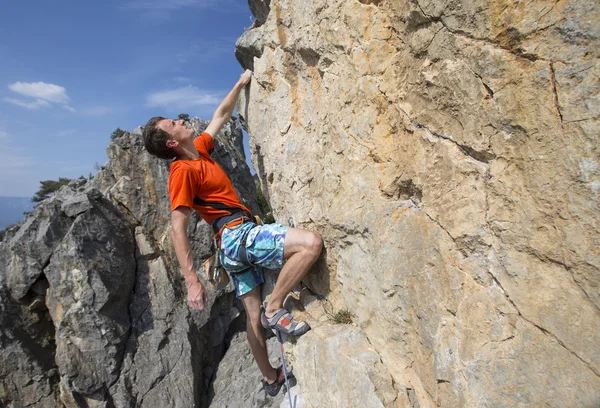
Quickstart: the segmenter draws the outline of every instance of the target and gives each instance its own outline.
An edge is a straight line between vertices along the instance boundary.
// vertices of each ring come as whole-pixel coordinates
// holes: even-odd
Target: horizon
[[[241,0],[187,0],[166,0],[159,3],[153,0],[135,0],[82,4],[73,0],[68,0],[60,8],[39,0],[7,4],[4,10],[5,23],[0,28],[0,57],[5,63],[0,66],[0,140],[3,144],[0,159],[0,197],[30,198],[40,189],[40,181],[94,175],[97,168],[108,161],[105,151],[110,141],[110,135],[117,127],[130,132],[154,116],[176,117],[182,112],[209,121],[216,107],[238,79],[243,70],[233,55],[235,41],[254,20],[246,2]],[[245,153],[249,164],[248,136],[244,134]]]

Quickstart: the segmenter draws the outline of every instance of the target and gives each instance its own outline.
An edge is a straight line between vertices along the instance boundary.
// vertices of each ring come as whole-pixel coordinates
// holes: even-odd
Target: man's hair
[[[162,159],[171,159],[177,157],[176,151],[166,146],[166,141],[172,139],[167,132],[157,127],[157,123],[165,118],[158,116],[150,119],[144,128],[143,134],[145,147],[150,154]]]

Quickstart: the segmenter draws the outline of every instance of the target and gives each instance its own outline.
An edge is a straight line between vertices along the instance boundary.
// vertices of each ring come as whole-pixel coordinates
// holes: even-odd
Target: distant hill
[[[0,230],[1,230],[10,225],[15,224],[25,218],[23,212],[31,211],[33,208],[35,203],[31,202],[31,197],[12,197],[0,196]]]

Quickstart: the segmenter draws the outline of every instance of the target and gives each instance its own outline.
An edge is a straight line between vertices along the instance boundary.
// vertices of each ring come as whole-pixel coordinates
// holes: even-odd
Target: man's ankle
[[[264,381],[268,384],[272,384],[277,381],[277,371],[275,368],[271,368],[272,372],[272,377],[266,376],[263,377]]]

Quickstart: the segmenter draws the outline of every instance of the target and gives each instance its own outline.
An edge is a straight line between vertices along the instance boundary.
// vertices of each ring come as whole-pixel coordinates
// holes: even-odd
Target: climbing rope
[[[277,339],[280,345],[280,354],[282,365],[286,386],[286,391],[288,396],[289,408],[296,408],[296,400],[297,396],[294,396],[294,401],[292,405],[291,395],[288,376],[287,372],[287,368],[285,363],[284,348],[282,336],[280,332],[276,330]],[[276,283],[274,273],[271,273],[271,279],[272,287],[274,288]],[[289,223],[291,227],[295,228],[295,224],[294,220],[291,216],[289,219]]]
[[[280,332],[278,330],[277,333],[277,338],[280,344],[280,351],[281,355],[282,367],[285,379],[286,386],[286,390],[288,395],[288,400],[290,408],[295,408],[296,404],[296,397],[298,396],[294,396],[294,401],[292,405],[292,403],[290,390],[289,381],[287,373],[287,369],[285,364],[284,349],[282,337]]]

